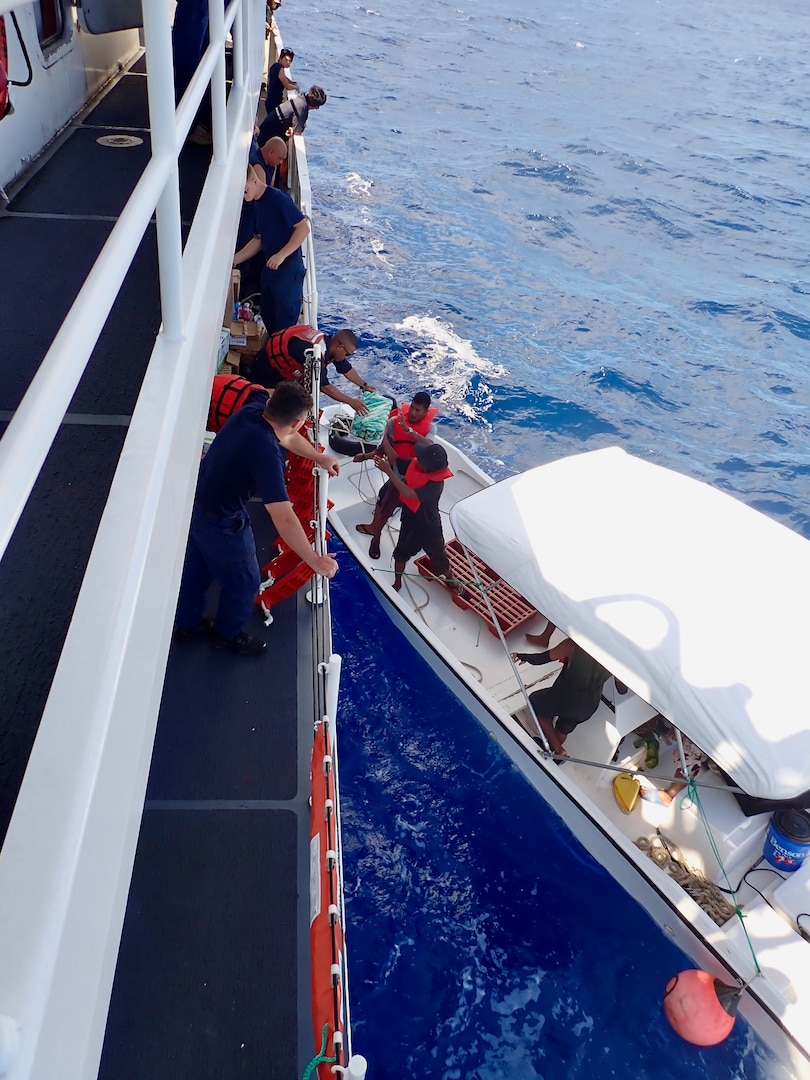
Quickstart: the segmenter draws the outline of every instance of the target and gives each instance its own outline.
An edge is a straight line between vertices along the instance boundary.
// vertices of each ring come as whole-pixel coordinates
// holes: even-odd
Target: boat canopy
[[[455,504],[450,516],[457,538],[611,672],[674,723],[750,795],[771,800],[793,799],[810,788],[810,633],[810,541],[711,486],[630,455],[615,447],[566,458],[499,482]]]

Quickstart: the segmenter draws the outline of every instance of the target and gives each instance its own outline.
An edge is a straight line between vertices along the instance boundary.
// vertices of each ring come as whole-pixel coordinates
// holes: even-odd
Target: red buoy
[[[663,1002],[665,1015],[673,1029],[685,1040],[699,1046],[710,1046],[718,1044],[729,1035],[734,1025],[737,1006],[741,992],[741,988],[728,986],[705,971],[691,969],[679,973],[671,979],[667,985]]]

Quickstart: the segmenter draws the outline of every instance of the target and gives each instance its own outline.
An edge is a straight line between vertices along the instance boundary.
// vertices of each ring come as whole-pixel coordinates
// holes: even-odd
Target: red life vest
[[[442,481],[454,475],[451,470],[447,467],[431,472],[425,472],[414,457],[409,465],[404,478],[405,484],[415,491],[432,481]],[[420,502],[416,497],[411,498],[400,494],[401,503],[414,513],[419,510]]]
[[[217,433],[222,428],[228,418],[245,404],[247,399],[253,391],[260,391],[269,396],[269,392],[259,384],[252,383],[238,375],[228,374],[218,374],[214,378],[206,430]]]
[[[302,364],[291,356],[289,352],[289,344],[292,339],[301,339],[310,346],[316,345],[324,340],[324,335],[307,324],[299,324],[287,328],[271,335],[265,347],[266,354],[271,367],[279,372],[283,379],[292,379],[299,380],[303,379],[304,371]]]
[[[399,457],[407,459],[413,459],[415,455],[415,441],[405,430],[402,424],[402,418],[415,431],[420,435],[427,436],[433,421],[438,412],[438,408],[429,408],[423,419],[417,422],[409,421],[410,403],[403,403],[398,410],[392,410],[391,417],[393,421],[393,436],[392,443],[395,454]]]

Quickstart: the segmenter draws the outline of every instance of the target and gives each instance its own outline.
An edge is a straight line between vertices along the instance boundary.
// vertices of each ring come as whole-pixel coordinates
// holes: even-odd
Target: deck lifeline
[[[309,674],[296,678],[295,656],[309,673],[311,611],[302,597],[278,606],[266,656],[250,661],[215,652],[205,641],[171,649],[99,1077],[161,1079],[194,1076],[288,1077],[300,1073],[311,1047],[307,978],[307,912],[299,912],[298,896],[307,896],[309,725],[297,718],[311,716]],[[0,630],[4,644],[0,690],[0,841],[5,835],[159,323],[159,304],[154,227],[149,227],[0,568]],[[0,432],[13,414],[148,159],[149,139],[145,79],[137,70],[124,76],[18,187],[0,221],[0,250],[5,268],[0,328],[4,345],[0,386]],[[187,223],[201,191],[210,151],[189,145],[181,155],[181,212]],[[101,147],[96,138],[120,132],[137,135],[144,144],[125,148]],[[257,507],[258,544],[267,551],[270,535],[266,515]]]

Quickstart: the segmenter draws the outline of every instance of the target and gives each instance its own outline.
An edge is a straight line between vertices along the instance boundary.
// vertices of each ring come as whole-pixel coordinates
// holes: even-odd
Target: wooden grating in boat
[[[496,575],[492,569],[473,553],[468,553],[475,566],[479,584],[473,580],[467,555],[458,540],[454,539],[444,546],[450,563],[450,579],[464,584],[464,595],[460,596],[433,572],[429,558],[426,554],[415,561],[420,574],[435,581],[450,592],[454,603],[459,607],[474,612],[495,636],[499,632],[490,612],[490,606],[504,635],[523,626],[539,615],[538,611],[510,585]]]

